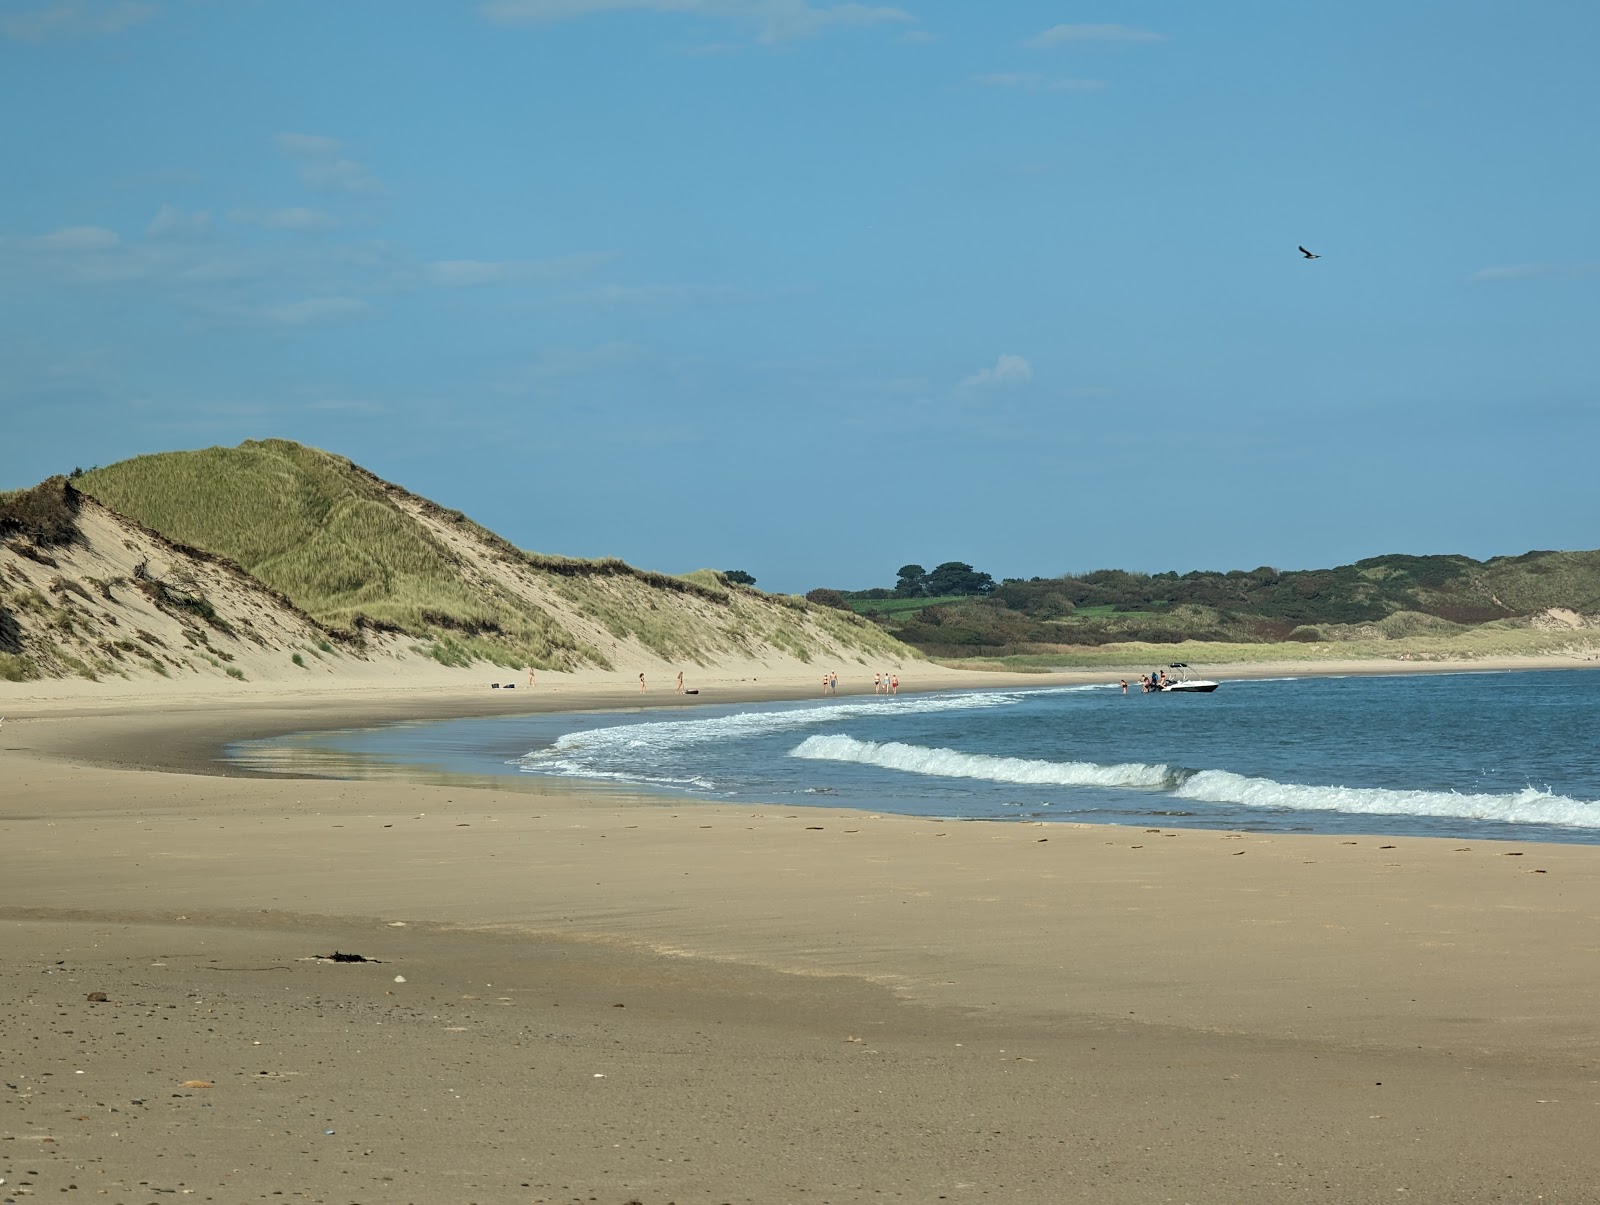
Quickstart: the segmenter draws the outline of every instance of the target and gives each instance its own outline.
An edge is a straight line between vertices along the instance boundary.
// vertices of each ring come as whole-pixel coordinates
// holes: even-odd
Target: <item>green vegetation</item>
[[[21,682],[33,680],[41,676],[36,663],[27,657],[0,651],[0,681]]]
[[[1129,664],[1187,654],[1200,660],[1249,659],[1251,648],[1268,649],[1272,659],[1316,655],[1442,658],[1445,645],[1457,651],[1449,656],[1484,656],[1550,648],[1584,638],[1569,628],[1552,632],[1544,613],[1556,608],[1591,616],[1600,611],[1600,552],[1535,552],[1480,562],[1461,556],[1382,556],[1327,570],[1281,572],[1266,566],[1250,571],[1142,574],[1110,569],[1055,578],[1008,579],[986,591],[979,588],[988,575],[966,575],[971,567],[952,562],[929,574],[916,564],[901,567],[895,589],[816,593],[842,596],[850,607],[931,656],[1022,668],[1045,664]],[[926,587],[947,569],[944,579],[963,581],[963,590],[930,598]],[[1294,651],[1337,644],[1337,655]]]
[[[908,615],[931,607],[955,604],[965,601],[965,595],[943,595],[927,597],[850,598],[848,604],[851,610],[859,614],[875,617],[890,616],[898,617]]]
[[[795,598],[761,594],[745,571],[700,570],[680,577],[638,570],[617,559],[581,560],[524,552],[471,520],[383,481],[341,457],[279,439],[225,448],[147,456],[82,473],[77,487],[109,508],[137,520],[189,551],[239,567],[341,638],[360,645],[371,632],[408,636],[417,652],[454,667],[485,661],[505,666],[569,669],[588,664],[611,669],[606,653],[573,633],[599,628],[620,641],[633,641],[665,659],[708,665],[728,651],[757,655],[769,640],[803,661],[820,656],[905,656],[906,650],[873,623]],[[142,577],[134,584],[168,608],[187,608],[208,624],[204,597],[169,576],[162,584]]]
[[[578,643],[546,613],[512,596],[499,582],[471,582],[461,572],[461,558],[400,506],[390,487],[341,458],[285,441],[271,440],[199,451],[146,456],[88,472],[79,481],[84,492],[177,542],[229,558],[328,627],[356,638],[364,630],[404,632],[421,636],[449,636],[453,649],[450,658],[557,667],[574,663]]]

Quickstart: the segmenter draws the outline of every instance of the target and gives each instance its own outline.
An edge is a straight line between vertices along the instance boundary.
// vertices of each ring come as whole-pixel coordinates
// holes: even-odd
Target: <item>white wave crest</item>
[[[1066,762],[993,756],[893,742],[862,741],[845,735],[820,735],[807,738],[789,754],[797,758],[873,765],[909,773],[1017,784],[1149,788],[1171,787],[1176,780],[1171,766],[1136,763],[1105,765],[1087,762]]]
[[[533,751],[519,760],[528,768],[546,772],[591,774],[596,767],[648,763],[675,750],[715,742],[731,742],[762,735],[871,716],[892,716],[992,708],[1016,704],[1033,692],[989,692],[897,697],[877,696],[829,705],[748,712],[684,720],[621,724],[565,734],[546,749]]]
[[[1517,824],[1531,824],[1600,829],[1600,805],[1528,787],[1518,792],[1499,794],[1465,794],[1456,792],[1286,784],[1263,778],[1252,778],[1222,770],[1204,770],[1191,775],[1174,790],[1175,797],[1202,802],[1233,804],[1253,808],[1475,819]]]

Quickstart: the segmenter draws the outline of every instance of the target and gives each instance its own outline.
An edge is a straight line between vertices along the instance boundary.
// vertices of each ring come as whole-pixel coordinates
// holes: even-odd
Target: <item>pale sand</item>
[[[520,790],[210,776],[217,745],[232,737],[432,715],[639,704],[619,680],[523,694],[454,688],[188,699],[0,698],[0,996],[8,1023],[0,1027],[0,1195],[76,1189],[114,1201],[291,1199],[338,1202],[935,1202],[1594,1201],[1600,1162],[1591,1132],[1600,1115],[1600,849],[1585,847],[931,822],[844,812],[651,802],[554,784]],[[810,682],[727,682],[700,700],[815,693]],[[383,959],[379,966],[304,961],[337,948]]]

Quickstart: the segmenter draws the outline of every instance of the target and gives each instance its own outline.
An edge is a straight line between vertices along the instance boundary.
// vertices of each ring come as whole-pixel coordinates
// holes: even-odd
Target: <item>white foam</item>
[[[648,723],[627,723],[565,734],[547,749],[537,749],[519,760],[528,768],[563,773],[557,763],[579,760],[589,766],[639,762],[700,744],[722,743],[874,715],[914,715],[1012,706],[1028,696],[1059,691],[976,691],[943,695],[892,696],[881,695],[813,707],[788,707],[779,711],[749,711],[690,720],[660,720]]]
[[[1245,776],[1223,770],[1189,771],[1162,764],[1069,762],[1001,757],[892,742],[870,742],[835,733],[809,737],[790,752],[796,758],[871,765],[907,773],[1014,784],[1112,787],[1170,791],[1176,799],[1261,809],[1454,818],[1581,828],[1600,828],[1600,803],[1582,801],[1530,787],[1512,793],[1488,794],[1295,784]]]
[[[1213,769],[1196,772],[1174,790],[1175,797],[1194,801],[1233,804],[1252,808],[1474,819],[1516,824],[1535,824],[1600,829],[1600,804],[1579,800],[1531,787],[1504,794],[1470,794],[1455,792],[1290,784]]]
[[[993,756],[893,742],[862,741],[845,735],[820,735],[807,738],[789,754],[796,758],[872,765],[909,773],[1017,784],[1151,788],[1170,787],[1176,780],[1171,766],[1136,763],[1105,765],[1088,762],[1066,762]]]

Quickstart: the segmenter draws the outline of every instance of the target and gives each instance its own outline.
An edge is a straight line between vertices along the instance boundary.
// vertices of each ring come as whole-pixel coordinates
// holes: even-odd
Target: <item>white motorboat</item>
[[[1208,693],[1216,691],[1220,684],[1216,681],[1190,676],[1189,668],[1186,663],[1173,663],[1167,668],[1176,672],[1174,676],[1169,676],[1165,683],[1158,688],[1161,693]]]

